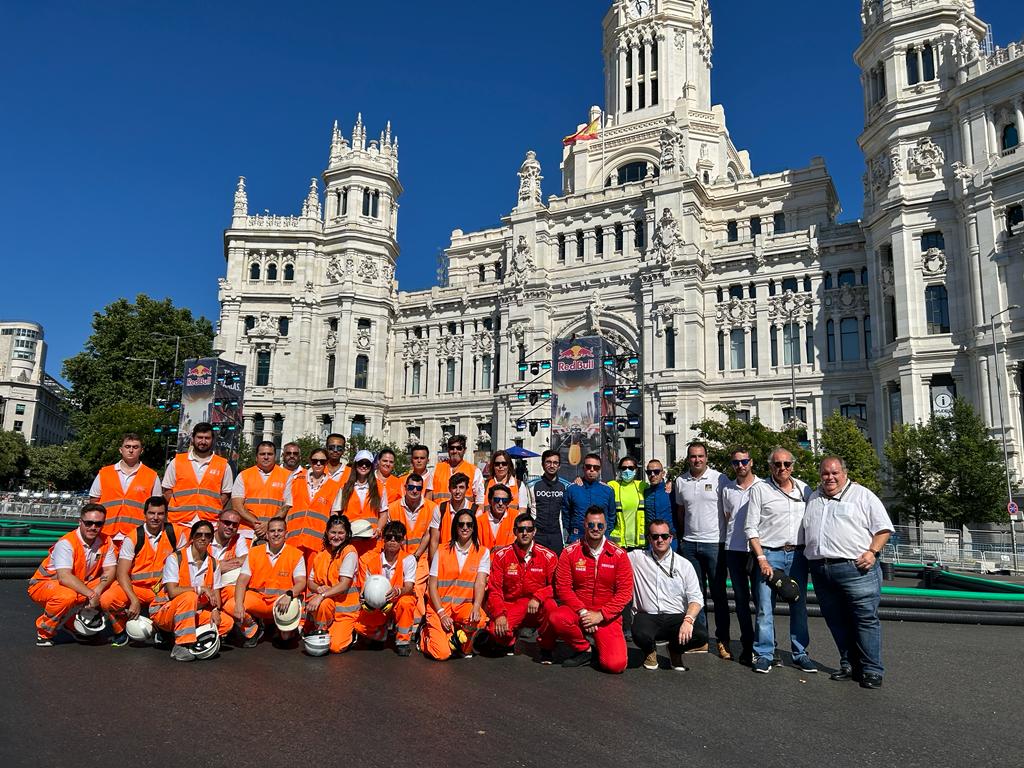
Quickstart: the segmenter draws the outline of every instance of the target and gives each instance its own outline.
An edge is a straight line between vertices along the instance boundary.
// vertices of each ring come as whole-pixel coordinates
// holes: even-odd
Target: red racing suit
[[[538,646],[549,651],[555,645],[555,634],[550,622],[550,616],[557,607],[554,598],[554,580],[558,559],[554,552],[544,546],[533,543],[529,563],[516,543],[493,550],[486,600],[486,613],[491,618],[488,629],[492,637],[501,645],[514,646],[517,631],[521,626],[538,627]],[[495,635],[495,619],[503,616],[507,619],[509,630],[508,636]],[[542,604],[536,613],[530,614],[527,609],[532,598]]]

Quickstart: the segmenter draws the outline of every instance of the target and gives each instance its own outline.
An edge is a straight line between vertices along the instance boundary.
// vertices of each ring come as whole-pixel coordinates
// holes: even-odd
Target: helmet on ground
[[[297,598],[291,598],[288,607],[285,611],[280,610],[280,602],[288,595],[281,595],[275,602],[273,612],[274,621],[277,628],[281,631],[291,631],[296,629],[300,623],[302,612],[302,601]]]
[[[154,626],[152,620],[144,616],[139,616],[126,622],[126,632],[131,640],[139,642],[146,642],[152,639],[154,635]]]
[[[378,610],[383,608],[387,602],[387,597],[391,590],[391,584],[388,578],[380,574],[374,574],[367,577],[362,593],[363,602],[372,610]]]
[[[98,610],[86,607],[83,607],[76,616],[74,622],[74,630],[76,634],[82,637],[91,637],[97,635],[105,629],[107,624],[105,615]]]
[[[197,639],[193,646],[192,650],[194,655],[197,660],[202,660],[211,658],[219,652],[220,646],[220,638],[217,625],[211,623],[198,626],[196,629],[196,635]]]
[[[317,657],[327,655],[330,650],[330,636],[326,631],[305,636],[303,639],[304,650],[308,655]]]
[[[374,525],[369,519],[361,518],[351,522],[351,530],[353,538],[372,538],[374,529]]]

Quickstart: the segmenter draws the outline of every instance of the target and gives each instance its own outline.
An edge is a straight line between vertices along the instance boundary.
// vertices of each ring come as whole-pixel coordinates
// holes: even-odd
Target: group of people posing
[[[507,451],[495,451],[485,472],[465,459],[466,438],[451,437],[445,459],[429,469],[429,448],[413,446],[410,473],[396,477],[394,453],[361,451],[346,465],[344,436],[333,434],[302,468],[300,447],[284,445],[280,465],[274,443],[258,444],[255,465],[234,477],[225,459],[213,453],[213,429],[206,423],[194,426],[190,449],[170,461],[162,477],[141,463],[142,442],[135,434],[123,436],[120,461],[99,471],[76,529],[58,540],[29,583],[29,596],[43,608],[36,622],[37,646],[52,646],[59,630],[80,631],[83,615],[109,621],[112,646],[127,646],[141,620],[150,622],[177,661],[205,658],[202,632],[254,648],[268,632],[278,647],[303,646],[311,655],[392,644],[397,655],[409,657],[414,647],[433,659],[514,653],[520,629],[535,630],[539,662],[551,665],[558,640],[570,649],[563,666],[593,665],[616,674],[626,669],[628,638],[643,652],[645,668],[659,669],[656,643],[667,642],[670,669],[684,670],[683,653],[708,651],[710,635],[703,605],[707,593],[714,599],[716,651],[732,660],[726,574],[731,575],[741,642],[740,661],[766,673],[776,662],[773,620],[774,586],[784,576],[801,592],[791,607],[790,630],[793,664],[805,672],[818,671],[808,654],[806,594],[808,572],[841,657],[835,679],[856,679],[865,687],[881,686],[878,557],[893,527],[882,505],[869,490],[849,481],[841,458],[821,462],[821,485],[814,492],[792,477],[793,457],[781,447],[772,453],[769,479],[757,478],[748,450],[732,452],[733,480],[708,467],[704,444],[688,445],[688,471],[669,484],[661,461],[648,461],[642,481],[636,459],[623,457],[614,480],[604,484],[599,454],[583,457],[581,477],[571,484],[559,476],[559,452],[542,454],[543,475],[525,483],[517,480]]]

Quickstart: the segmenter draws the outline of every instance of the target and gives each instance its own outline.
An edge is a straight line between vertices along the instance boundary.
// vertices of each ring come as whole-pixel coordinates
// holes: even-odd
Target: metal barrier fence
[[[80,499],[73,500],[51,501],[38,501],[2,499],[0,503],[0,517],[28,517],[58,519],[74,519],[78,517],[84,501]]]
[[[926,523],[921,526],[895,526],[896,530],[885,549],[884,556],[897,563],[927,563],[936,562],[949,567],[982,572],[1012,569],[1014,560],[1011,536],[1009,531],[958,529],[946,529],[939,525]],[[1024,566],[1024,542],[1018,540],[1017,547],[1018,568]]]

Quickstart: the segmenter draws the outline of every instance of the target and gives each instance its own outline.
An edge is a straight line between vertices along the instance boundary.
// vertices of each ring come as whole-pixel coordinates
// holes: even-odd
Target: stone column
[[[638,109],[639,99],[639,63],[640,51],[638,47],[631,47],[630,52],[632,68],[632,90],[633,98],[632,107],[634,111]]]
[[[1021,142],[1024,142],[1024,97],[1018,97],[1014,103],[1014,109],[1018,140],[1018,148]]]
[[[962,153],[963,162],[967,165],[973,164],[974,160],[974,155],[971,140],[971,134],[969,117],[965,115],[960,118]]]
[[[626,56],[629,54],[626,48],[621,45],[618,49],[618,112],[625,112],[626,106]]]
[[[643,56],[645,62],[643,87],[645,94],[644,106],[651,106],[652,102],[652,52],[652,48],[650,40],[646,40],[643,44],[643,49],[640,55]]]
[[[1000,150],[996,134],[995,119],[995,112],[993,107],[985,110],[985,119],[987,127],[988,144],[989,148],[988,150],[989,154],[999,154]]]

